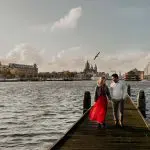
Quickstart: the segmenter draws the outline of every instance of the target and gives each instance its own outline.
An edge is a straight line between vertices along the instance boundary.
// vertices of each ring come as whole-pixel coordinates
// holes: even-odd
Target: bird
[[[94,58],[94,60],[97,58],[100,53],[99,51]]]

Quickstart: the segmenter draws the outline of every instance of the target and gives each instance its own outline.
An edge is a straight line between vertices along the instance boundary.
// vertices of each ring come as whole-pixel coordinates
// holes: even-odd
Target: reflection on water
[[[87,90],[91,92],[92,98],[93,99],[96,82],[94,81],[87,81],[63,82],[57,82],[32,82],[0,83],[0,121],[1,119],[0,128],[0,149],[5,150],[45,150],[66,132],[66,131],[82,114],[82,104],[84,92]],[[131,82],[132,92],[132,96],[134,99],[140,89],[144,89],[146,93],[147,101],[147,108],[150,109],[150,101],[149,103],[150,95],[150,87],[149,89],[150,82]],[[148,118],[150,118],[150,111],[147,110]]]

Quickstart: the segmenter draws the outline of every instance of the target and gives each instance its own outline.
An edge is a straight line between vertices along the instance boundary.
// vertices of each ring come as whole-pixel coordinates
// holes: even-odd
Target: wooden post
[[[145,119],[146,117],[146,112],[145,114],[146,108],[146,103],[145,98],[145,94],[143,90],[140,90],[138,94],[137,101],[137,106],[140,111],[142,114]]]
[[[91,106],[91,95],[89,91],[85,91],[84,95],[83,106],[83,115]]]
[[[127,92],[130,97],[131,95],[131,87],[129,83],[127,87]]]

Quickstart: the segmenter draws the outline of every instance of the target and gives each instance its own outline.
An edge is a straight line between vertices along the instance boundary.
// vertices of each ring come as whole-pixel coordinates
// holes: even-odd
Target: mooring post
[[[130,97],[131,95],[131,87],[129,83],[127,86],[127,92]]]
[[[91,95],[89,91],[85,91],[84,95],[83,106],[83,115],[91,106]]]
[[[137,97],[137,107],[140,111],[145,119],[146,117],[146,111],[145,113],[146,109],[146,102],[145,98],[146,100],[144,90],[140,90]]]

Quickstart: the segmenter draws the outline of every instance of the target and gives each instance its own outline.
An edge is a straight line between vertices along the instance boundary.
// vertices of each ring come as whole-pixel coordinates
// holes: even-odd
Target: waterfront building
[[[36,64],[32,65],[28,65],[20,64],[10,63],[7,65],[2,65],[1,61],[0,63],[0,77],[10,78],[17,77],[23,77],[21,78],[26,77],[36,77],[38,74],[38,69]]]
[[[128,71],[130,72],[125,73],[124,80],[131,81],[139,81],[144,79],[144,71],[140,71],[135,68],[135,69]]]
[[[10,70],[8,65],[2,65],[1,61],[0,64],[0,78],[4,78],[11,77],[11,75]]]
[[[9,66],[7,65],[2,65],[0,61],[0,74],[4,73],[5,72],[9,71]]]
[[[17,64],[13,63],[9,63],[9,66],[8,64],[11,74],[12,74],[18,77],[36,77],[38,74],[38,69],[36,64],[32,65]]]

